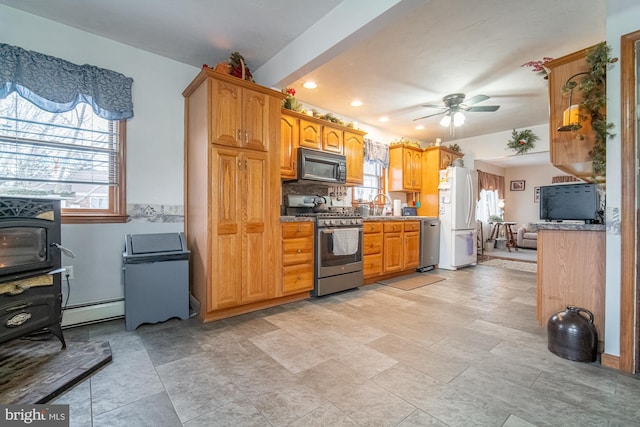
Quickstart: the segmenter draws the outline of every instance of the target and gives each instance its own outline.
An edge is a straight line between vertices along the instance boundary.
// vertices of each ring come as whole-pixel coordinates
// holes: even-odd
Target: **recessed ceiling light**
[[[380,122],[388,122],[389,120],[389,118],[385,116],[381,117],[379,119]]]
[[[418,130],[422,130],[425,129],[424,125],[419,125],[414,129]]]
[[[317,88],[317,84],[315,82],[311,81],[308,81],[303,84],[303,86],[304,88],[309,89],[313,89]]]
[[[358,107],[363,105],[362,101],[358,100],[353,100],[355,101],[352,101],[350,105],[354,107]]]

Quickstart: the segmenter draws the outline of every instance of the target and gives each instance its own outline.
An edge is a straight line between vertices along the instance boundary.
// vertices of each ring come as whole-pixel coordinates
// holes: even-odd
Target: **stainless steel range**
[[[363,263],[362,258],[363,236],[363,218],[351,208],[327,208],[323,197],[315,196],[300,196],[288,195],[287,215],[315,217],[314,272],[314,296],[322,296],[358,287],[363,284]]]

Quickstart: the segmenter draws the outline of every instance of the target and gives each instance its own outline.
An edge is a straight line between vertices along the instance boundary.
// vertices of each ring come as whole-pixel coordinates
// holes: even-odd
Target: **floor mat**
[[[499,259],[491,259],[483,262],[479,265],[491,266],[492,267],[504,268],[528,272],[537,273],[537,264],[529,262],[522,262],[509,260]]]
[[[45,341],[36,341],[20,339],[15,339],[0,345],[0,401],[4,404],[39,404],[47,402],[84,379],[112,360],[111,349],[108,342],[67,341],[67,348],[62,351],[60,342],[56,339]]]
[[[445,277],[429,274],[425,274],[421,275],[412,276],[407,278],[396,278],[387,280],[379,281],[378,283],[404,290],[410,290],[435,283],[446,279]]]

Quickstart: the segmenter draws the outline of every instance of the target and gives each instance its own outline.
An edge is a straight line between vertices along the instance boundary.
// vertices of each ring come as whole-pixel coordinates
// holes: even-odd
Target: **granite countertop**
[[[563,223],[553,223],[536,223],[538,230],[552,230],[575,231],[606,231],[606,224],[595,224],[573,223],[561,222]]]
[[[365,221],[408,221],[417,220],[430,219],[434,220],[439,218],[434,217],[422,216],[369,216],[367,217],[363,217],[364,222]]]
[[[367,217],[363,217],[363,221],[405,221],[429,219],[433,220],[438,218],[434,217],[424,216],[369,216]],[[314,222],[316,218],[312,217],[307,217],[285,216],[280,216],[280,222]]]

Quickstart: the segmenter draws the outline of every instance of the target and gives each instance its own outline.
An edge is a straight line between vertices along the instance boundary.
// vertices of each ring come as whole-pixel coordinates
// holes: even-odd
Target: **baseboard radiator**
[[[120,318],[124,318],[125,310],[124,299],[92,304],[70,307],[63,311],[62,327],[68,327],[77,326]]]

